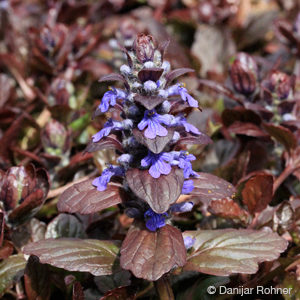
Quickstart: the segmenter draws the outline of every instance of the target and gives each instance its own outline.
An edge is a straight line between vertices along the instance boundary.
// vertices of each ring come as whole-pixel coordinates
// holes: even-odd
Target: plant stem
[[[170,282],[167,276],[164,276],[154,282],[155,287],[160,300],[173,300],[175,299],[174,296]]]
[[[275,194],[275,193],[278,188],[288,176],[292,174],[295,170],[295,168],[290,165],[289,164],[275,181],[273,187],[273,194]]]

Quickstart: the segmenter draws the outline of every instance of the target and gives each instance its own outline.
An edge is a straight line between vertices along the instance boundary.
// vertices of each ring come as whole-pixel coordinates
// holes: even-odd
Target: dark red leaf
[[[121,152],[125,152],[121,143],[115,135],[109,135],[111,136],[104,137],[98,142],[96,143],[91,140],[87,146],[85,150],[85,151],[90,153],[101,150],[106,149],[116,149],[120,151]]]
[[[248,217],[248,213],[239,206],[236,202],[229,198],[223,198],[225,199],[215,200],[211,201],[209,205],[208,209],[212,214],[225,218],[235,219],[239,219],[243,221],[247,221]]]
[[[3,242],[4,232],[5,222],[4,215],[3,211],[0,211],[0,247],[1,247]]]
[[[194,183],[194,188],[190,195],[194,196],[200,202],[209,203],[213,200],[217,200],[229,197],[233,197],[236,191],[233,185],[226,181],[218,177],[208,173],[204,173],[200,172],[202,173],[198,173],[199,177],[193,179]]]
[[[155,108],[158,105],[165,101],[166,100],[162,97],[156,96],[148,96],[136,95],[134,98],[134,100],[144,106],[146,109],[151,110]]]
[[[259,212],[266,208],[272,199],[273,193],[273,176],[268,174],[261,174],[254,176],[248,180],[242,192],[243,199],[243,203],[247,206],[250,213],[253,214],[256,212]]]
[[[4,241],[0,248],[0,259],[3,260],[1,259],[6,259],[13,254],[14,250],[14,244],[12,242],[5,240]]]
[[[108,184],[107,189],[102,192],[97,190],[92,184],[93,178],[85,181],[75,184],[62,193],[57,204],[57,207],[60,212],[66,212],[73,213],[77,212],[81,214],[88,214],[97,212],[104,209],[118,204],[122,202],[121,192],[121,185],[114,183]]]
[[[10,223],[19,224],[25,221],[30,218],[34,215],[36,214],[43,204],[45,199],[43,191],[40,189],[38,189],[25,198],[24,201],[11,212],[8,217]]]
[[[256,125],[252,123],[247,123],[236,121],[228,127],[228,131],[232,133],[254,137],[268,137],[268,134],[267,134]]]
[[[194,72],[194,70],[190,68],[179,68],[171,71],[167,74],[166,75],[166,86],[170,84],[172,81],[178,77],[190,72]]]
[[[131,169],[126,172],[126,178],[129,186],[134,193],[142,200],[148,203],[152,210],[158,213],[162,213],[166,212],[169,208],[171,204],[175,203],[181,193],[184,180],[183,174],[182,170],[175,167],[168,175],[161,175],[158,179],[154,178],[150,175],[148,170]]]
[[[261,117],[253,111],[249,109],[246,109],[242,107],[237,107],[239,108],[231,109],[225,109],[222,114],[222,118],[223,124],[227,127],[228,127],[237,121],[244,123],[251,123],[256,125],[260,125],[261,123]]]
[[[151,281],[155,281],[175,267],[184,265],[186,261],[186,251],[181,233],[177,228],[167,225],[153,232],[134,226],[130,228],[122,245],[120,263],[123,268],[131,271],[136,277],[145,279]]]
[[[132,300],[136,299],[136,292],[135,292],[133,287],[132,287],[122,286],[124,287],[119,287],[105,293],[103,297],[100,298],[100,300]]]
[[[73,285],[73,293],[72,300],[83,300],[85,299],[82,286],[81,286],[80,282],[76,281]]]
[[[110,275],[115,271],[119,270],[118,261],[119,246],[113,241],[104,241],[88,239],[62,238],[60,239],[47,239],[26,245],[23,249],[23,253],[30,255],[34,255],[39,257],[41,263],[46,263],[59,268],[63,268],[69,271],[89,272],[95,276]]]
[[[135,129],[133,130],[133,134],[137,141],[142,144],[146,146],[148,149],[154,153],[158,153],[162,152],[166,145],[170,142],[173,137],[174,133],[174,129],[172,128],[168,128],[168,135],[163,137],[157,136],[153,139],[146,138],[144,135],[144,131],[139,131],[141,130]]]
[[[141,82],[144,82],[150,80],[156,82],[158,81],[164,70],[161,68],[144,68],[138,73],[138,77]]]
[[[285,148],[289,151],[297,146],[297,140],[293,133],[287,128],[279,125],[276,125],[264,123],[263,126],[266,131],[274,138],[280,143],[284,145]]]
[[[51,292],[50,294],[51,283],[49,279],[50,274],[48,270],[48,266],[40,263],[38,257],[34,256],[30,256],[28,260],[26,265],[24,278],[25,286],[26,293],[28,300],[44,299],[46,300],[50,298]]]

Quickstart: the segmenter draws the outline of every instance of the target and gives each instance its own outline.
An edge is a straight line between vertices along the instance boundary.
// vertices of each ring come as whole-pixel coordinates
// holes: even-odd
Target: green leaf
[[[41,263],[46,263],[59,268],[63,268],[69,271],[89,272],[95,276],[108,275],[112,274],[114,272],[119,270],[119,261],[117,257],[118,256],[119,248],[116,242],[112,241],[102,241],[90,239],[63,238],[59,239],[48,239],[39,241],[35,243],[32,243],[24,247],[23,251],[25,254],[38,256]]]
[[[87,113],[86,114],[72,122],[69,126],[75,131],[83,129],[88,126],[88,125],[90,122],[90,115],[91,114]]]
[[[223,230],[211,230],[189,231],[184,232],[183,237],[190,236],[196,240],[193,247],[195,251],[191,253],[185,266],[184,270],[196,271],[208,274],[222,276],[227,276],[234,273],[238,273],[253,274],[257,272],[258,268],[258,263],[265,261],[271,261],[277,259],[281,253],[286,249],[288,242],[271,231],[263,231],[247,230],[225,229]]]
[[[4,295],[3,294],[7,288],[8,289],[13,283],[14,279],[18,274],[20,271],[24,270],[26,263],[26,261],[23,255],[13,255],[8,258],[0,263],[0,295]]]

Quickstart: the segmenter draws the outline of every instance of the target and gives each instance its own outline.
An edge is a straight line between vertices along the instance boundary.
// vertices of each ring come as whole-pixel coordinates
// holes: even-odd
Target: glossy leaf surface
[[[105,275],[110,275],[116,269],[118,269],[118,260],[117,256],[119,251],[119,248],[114,241],[103,241],[88,239],[63,238],[59,239],[48,239],[39,241],[25,246],[23,250],[25,254],[38,256],[41,263],[46,263],[59,268],[63,268],[70,271],[90,272],[92,274],[96,276]]]
[[[135,276],[139,278],[143,278],[147,280],[154,281],[160,278],[164,274],[170,271],[173,267],[185,265],[186,259],[186,251],[181,233],[177,228],[167,225],[154,232],[152,232],[146,229],[141,229],[138,227],[132,227],[129,231],[122,245],[121,252],[121,257],[120,261],[122,268],[132,271]]]

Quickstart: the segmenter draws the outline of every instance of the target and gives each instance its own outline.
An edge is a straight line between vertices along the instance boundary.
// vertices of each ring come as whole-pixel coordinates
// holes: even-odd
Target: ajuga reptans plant
[[[196,205],[214,200],[233,197],[235,190],[231,184],[213,175],[206,173],[198,173],[193,170],[191,163],[196,157],[181,149],[184,144],[207,144],[212,142],[210,138],[187,121],[186,116],[189,111],[198,107],[198,101],[192,97],[182,83],[173,83],[174,79],[193,70],[186,68],[171,71],[169,62],[163,59],[168,43],[157,45],[152,36],[139,34],[135,40],[131,49],[123,49],[129,63],[120,67],[121,74],[111,74],[101,78],[99,82],[112,81],[119,81],[124,85],[124,89],[112,87],[104,95],[100,104],[95,112],[94,117],[112,110],[119,111],[120,120],[109,119],[101,130],[93,136],[85,151],[91,152],[113,147],[118,155],[117,165],[108,165],[99,177],[76,184],[64,192],[59,199],[58,206],[59,211],[84,214],[91,214],[115,205],[121,205],[128,216],[135,219],[121,246],[119,241],[77,240],[68,239],[46,240],[31,244],[24,249],[24,253],[37,255],[43,263],[47,263],[73,271],[87,271],[97,276],[111,274],[117,271],[119,267],[131,271],[135,277],[157,282],[164,274],[182,266],[181,272],[191,270],[216,275],[228,275],[232,273],[256,273],[258,262],[275,259],[286,247],[286,242],[277,235],[268,231],[238,230],[233,229],[189,231],[183,233],[172,225],[171,218],[174,213],[188,212]],[[179,202],[180,194],[188,194],[193,196],[193,202]],[[222,252],[218,247],[223,240]],[[243,255],[238,254],[236,244]]]

